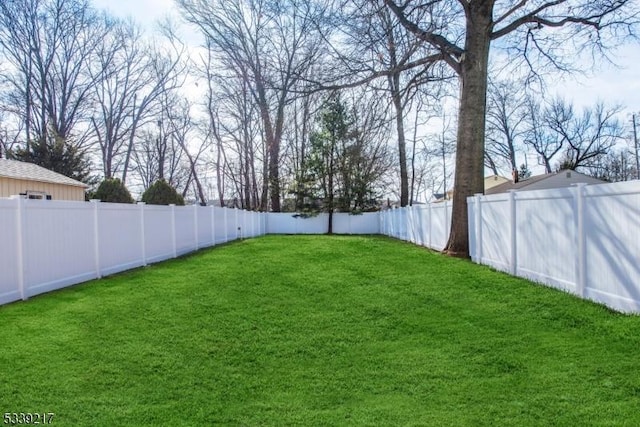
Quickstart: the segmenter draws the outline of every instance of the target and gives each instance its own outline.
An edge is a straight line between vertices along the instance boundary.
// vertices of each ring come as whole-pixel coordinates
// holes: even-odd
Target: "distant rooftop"
[[[563,170],[558,172],[533,176],[529,178],[520,180],[516,184],[511,180],[495,186],[486,190],[485,194],[489,195],[492,194],[503,193],[512,190],[522,191],[529,190],[538,190],[556,188],[565,188],[577,183],[594,184],[601,184],[605,182],[593,177],[571,170]]]
[[[37,165],[30,163],[0,158],[0,177],[10,178],[20,180],[25,180],[81,187],[86,188],[89,186],[81,182],[52,171]]]

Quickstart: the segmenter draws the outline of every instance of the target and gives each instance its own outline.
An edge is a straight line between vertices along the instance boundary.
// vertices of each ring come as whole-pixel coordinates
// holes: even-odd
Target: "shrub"
[[[167,205],[171,204],[180,205],[184,205],[184,198],[168,183],[163,178],[153,183],[143,194],[141,200],[147,204],[160,205]]]
[[[98,199],[103,202],[120,203],[134,203],[134,200],[125,185],[117,178],[109,178],[102,181],[93,195],[92,198]]]

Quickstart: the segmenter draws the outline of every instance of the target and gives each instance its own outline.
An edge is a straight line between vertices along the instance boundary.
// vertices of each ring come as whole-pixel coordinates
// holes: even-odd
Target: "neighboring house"
[[[492,175],[484,178],[484,188],[486,195],[488,190],[505,183],[510,183],[511,181],[510,179],[502,176],[496,175]],[[445,201],[444,194],[440,193],[434,193],[433,196],[436,202],[440,202]],[[446,195],[446,200],[451,200],[453,196],[453,190],[449,190]]]
[[[32,199],[66,200],[85,201],[85,190],[89,187],[85,184],[34,164],[1,158],[0,159],[0,197],[8,197],[14,195],[23,195]]]
[[[523,191],[538,190],[569,187],[575,184],[581,183],[590,184],[601,184],[606,182],[571,170],[563,170],[555,173],[534,176],[517,182],[509,181],[495,186],[485,191],[485,195],[504,193],[510,190]]]
[[[502,176],[496,175],[490,175],[492,176],[485,177],[484,180],[484,189],[486,193],[489,189],[490,189],[502,184],[506,183],[511,182],[511,179]]]

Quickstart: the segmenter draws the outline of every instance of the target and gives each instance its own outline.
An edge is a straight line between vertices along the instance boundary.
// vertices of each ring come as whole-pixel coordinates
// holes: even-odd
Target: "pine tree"
[[[9,153],[7,157],[13,159],[38,165],[71,178],[89,185],[93,185],[97,182],[97,178],[91,174],[91,163],[84,151],[54,134],[50,133],[45,137],[32,142],[25,148],[19,148]]]

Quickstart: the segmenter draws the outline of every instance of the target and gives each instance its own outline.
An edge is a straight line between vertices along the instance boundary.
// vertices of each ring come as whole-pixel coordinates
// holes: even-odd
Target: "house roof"
[[[510,179],[499,175],[492,175],[484,178],[484,187],[485,191],[501,184],[510,181]]]
[[[535,190],[558,188],[565,188],[577,183],[594,184],[600,184],[605,182],[601,180],[570,170],[563,170],[553,173],[534,176],[515,183],[510,181],[500,184],[485,191],[486,195],[502,193],[512,190],[520,191]]]
[[[89,186],[81,182],[52,171],[37,165],[30,163],[0,158],[0,177],[15,179],[20,180],[25,180],[80,187],[86,188]]]

